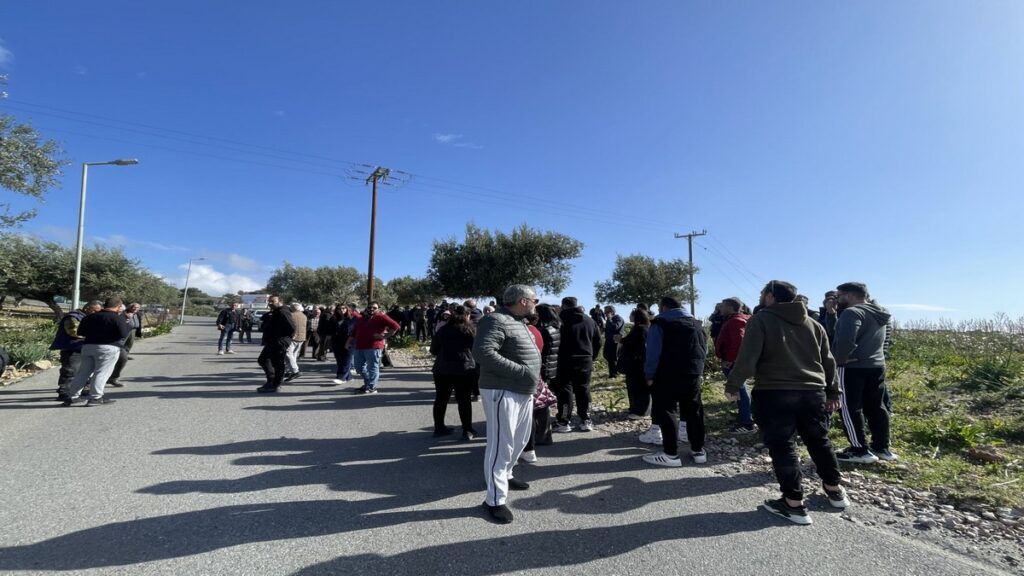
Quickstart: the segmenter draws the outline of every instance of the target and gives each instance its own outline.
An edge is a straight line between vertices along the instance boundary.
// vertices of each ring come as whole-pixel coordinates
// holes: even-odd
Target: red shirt
[[[716,356],[725,361],[734,363],[738,355],[741,343],[745,333],[745,329],[750,316],[745,314],[736,314],[726,319],[722,326],[721,331],[715,342],[715,348]]]
[[[538,350],[542,352],[544,347],[542,334],[537,327],[528,324],[527,327],[533,336],[535,340]]]
[[[369,316],[365,316],[358,318],[353,331],[353,335],[355,338],[355,347],[357,350],[378,349],[383,349],[385,344],[383,339],[378,340],[374,336],[374,334],[382,333],[388,329],[393,333],[399,330],[400,325],[383,313],[378,313]]]

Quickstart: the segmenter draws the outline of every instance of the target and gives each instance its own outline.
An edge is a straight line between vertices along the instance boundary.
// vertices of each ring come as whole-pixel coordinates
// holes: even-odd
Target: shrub
[[[54,333],[54,324],[48,321],[43,321],[15,327],[10,327],[0,332],[0,343],[7,351],[11,358],[12,365],[16,367],[23,367],[39,360],[50,359],[53,355],[49,349]]]
[[[422,345],[414,335],[406,335],[404,336],[394,336],[388,340],[388,346],[391,348],[398,349],[417,348]]]
[[[157,336],[170,333],[176,324],[175,322],[171,321],[167,321],[153,327],[150,332],[150,336]]]
[[[962,414],[948,414],[938,417],[921,419],[907,422],[910,433],[910,438],[917,444],[934,448],[957,451],[993,442],[986,426]]]

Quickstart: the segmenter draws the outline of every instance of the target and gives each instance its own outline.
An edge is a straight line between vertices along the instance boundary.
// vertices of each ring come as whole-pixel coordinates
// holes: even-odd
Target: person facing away
[[[376,394],[381,363],[387,337],[400,329],[400,324],[380,310],[380,305],[376,302],[370,302],[367,313],[358,319],[353,330],[353,336],[355,340],[355,356],[354,361],[357,371],[362,375],[364,384],[354,392],[358,394]]]
[[[290,309],[286,308],[280,296],[275,294],[268,297],[269,312],[265,313],[261,324],[262,334],[261,342],[263,347],[257,361],[265,373],[266,383],[257,389],[257,393],[275,393],[279,390],[285,374],[286,355],[292,344],[292,338],[295,332],[295,324]]]
[[[887,405],[887,393],[885,377],[885,353],[891,315],[885,308],[870,300],[867,286],[858,282],[848,282],[837,286],[837,298],[843,309],[837,320],[832,348],[832,352],[839,367],[839,385],[843,392],[841,407],[842,420],[851,446],[837,454],[838,460],[860,463],[873,463],[881,459],[889,461],[896,460],[897,456],[890,451],[890,417]],[[865,430],[865,417],[872,437],[869,444]]]
[[[435,336],[431,343],[430,353],[435,356],[432,371],[436,392],[433,407],[434,436],[446,436],[452,434],[452,429],[444,424],[447,405],[453,393],[455,394],[462,431],[462,439],[467,441],[475,438],[478,434],[472,425],[472,404],[471,397],[479,377],[477,365],[472,351],[477,327],[468,319],[468,311],[460,305],[456,310],[451,319]]]
[[[235,354],[231,349],[231,343],[234,332],[240,324],[237,303],[231,303],[228,308],[223,309],[218,315],[217,322],[217,326],[220,333],[218,344],[218,355],[229,354]]]
[[[619,315],[618,315],[614,306],[608,305],[604,307],[605,324],[604,329],[605,335],[603,349],[603,356],[608,364],[609,377],[614,378],[618,376],[617,363],[622,338],[625,334],[625,320]]]
[[[80,405],[84,402],[86,406],[100,406],[115,402],[104,397],[105,385],[116,364],[124,341],[131,329],[122,313],[123,305],[121,298],[106,298],[101,310],[84,317],[78,325],[77,334],[84,338],[79,369],[68,387],[64,406]],[[82,390],[88,382],[90,386],[89,400],[85,403],[80,397]]]
[[[633,325],[630,331],[622,340],[620,353],[617,367],[618,371],[624,374],[629,405],[628,409],[629,419],[639,419],[646,416],[650,408],[651,392],[647,385],[644,370],[646,355],[647,336],[650,325],[650,319],[646,311],[635,308],[630,315],[630,320]]]
[[[60,366],[57,387],[57,401],[64,401],[69,398],[68,393],[69,386],[78,372],[81,361],[81,351],[85,341],[85,337],[77,332],[81,321],[87,316],[99,311],[104,307],[102,302],[94,300],[87,303],[78,310],[73,310],[64,315],[59,322],[56,331],[50,350],[58,350],[60,354]]]
[[[589,312],[590,317],[597,324],[599,328],[603,330],[605,327],[606,317],[604,312],[599,304],[595,304],[595,305]]]
[[[479,387],[487,426],[484,471],[487,493],[483,505],[490,518],[497,523],[505,524],[513,522],[513,513],[506,505],[508,490],[527,490],[529,484],[514,478],[513,469],[525,446],[531,430],[533,395],[540,375],[541,357],[534,339],[522,319],[533,312],[538,302],[535,290],[529,286],[516,284],[508,287],[503,293],[502,306],[479,322],[472,354],[480,367]]]
[[[308,315],[301,305],[302,304],[294,303],[290,305],[290,313],[295,327],[292,336],[292,341],[286,354],[287,370],[283,381],[291,381],[300,375],[300,369],[298,365],[298,355],[300,350],[305,344],[307,333]]]
[[[716,308],[720,313],[723,319],[718,337],[715,341],[715,354],[721,361],[723,375],[728,376],[739,352],[740,347],[750,315],[741,313],[743,306],[742,302],[736,297],[723,299]],[[738,434],[747,434],[755,431],[751,409],[751,401],[748,387],[743,382],[739,389],[739,399],[737,403],[738,415],[736,424],[732,431]]]
[[[834,410],[839,402],[840,390],[837,383],[835,362],[830,351],[824,327],[808,316],[804,304],[796,301],[797,288],[789,282],[772,280],[761,291],[759,312],[749,319],[737,358],[727,378],[726,389],[728,399],[737,402],[741,385],[748,380],[753,380],[752,396],[754,415],[769,453],[783,498],[765,501],[762,507],[767,512],[798,524],[811,524],[811,519],[804,504],[801,467],[795,441],[798,433],[815,466],[830,505],[837,508],[844,508],[850,504],[841,485],[841,474],[828,434],[826,419],[827,410]]]
[[[565,433],[573,431],[571,422],[574,399],[579,422],[576,429],[586,432],[592,430],[592,423],[589,414],[591,400],[590,387],[593,365],[601,350],[601,340],[600,331],[596,323],[585,314],[582,307],[578,307],[576,297],[567,297],[562,299],[562,310],[560,314],[560,345],[558,353],[558,377],[553,390],[558,398],[558,406],[555,426],[552,432]]]
[[[642,460],[651,464],[669,467],[681,467],[681,462],[678,453],[678,432],[680,413],[685,420],[693,463],[706,464],[704,410],[702,400],[701,383],[707,351],[707,343],[703,323],[684,310],[678,300],[667,295],[659,301],[659,313],[648,330],[645,370],[648,385],[652,390],[652,421],[660,426],[663,450],[644,455]]]

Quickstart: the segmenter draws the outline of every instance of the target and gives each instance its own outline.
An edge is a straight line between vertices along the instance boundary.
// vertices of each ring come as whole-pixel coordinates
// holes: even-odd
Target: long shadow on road
[[[227,506],[106,524],[27,545],[0,548],[0,570],[73,570],[122,565],[195,555],[233,546],[392,527],[408,523],[436,522],[469,517],[485,521],[480,507],[415,510],[461,495],[483,493],[481,473],[483,442],[437,441],[424,432],[382,432],[370,437],[340,439],[306,439],[282,438],[160,450],[156,456],[216,457],[235,456],[232,465],[261,467],[261,472],[235,479],[177,480],[141,488],[140,493],[171,497],[196,493],[215,494],[256,492],[278,488],[320,485],[344,495],[360,491],[355,499],[329,499]],[[530,495],[511,502],[519,510],[554,508],[573,514],[622,513],[655,502],[683,499],[762,484],[763,474],[750,474],[727,479],[702,477],[647,482],[636,476],[642,465],[632,449],[623,449],[614,439],[596,435],[545,447],[543,466],[517,466],[517,477],[534,483]],[[468,542],[473,558],[493,557],[471,572],[489,574],[541,566],[562,566],[620,554],[659,540],[759,530],[773,524],[767,515],[745,512],[700,514],[623,526],[550,531]],[[377,573],[426,573],[425,566],[437,566],[438,573],[450,573],[451,547],[427,547],[386,558],[363,554],[365,548],[344,549],[340,552],[358,554],[307,568],[303,573],[351,573],[355,570]],[[543,492],[546,479],[579,480],[577,487]],[[582,538],[603,544],[578,549],[564,542]],[[577,462],[574,457],[602,450],[600,461]],[[588,497],[573,494],[579,489],[588,491]],[[594,475],[611,476],[593,482]]]

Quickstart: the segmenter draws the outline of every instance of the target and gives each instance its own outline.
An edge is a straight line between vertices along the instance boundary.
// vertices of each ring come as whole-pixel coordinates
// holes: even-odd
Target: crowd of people
[[[232,341],[250,342],[253,328],[258,325],[262,347],[258,360],[267,381],[255,391],[271,394],[301,375],[299,358],[325,362],[330,351],[336,363],[334,386],[362,378],[354,393],[368,395],[377,393],[382,364],[388,364],[387,339],[407,335],[429,344],[436,395],[432,408],[434,435],[441,437],[455,433],[446,423],[447,405],[454,394],[463,440],[474,440],[479,434],[473,425],[473,401],[481,402],[487,425],[484,469],[487,491],[484,507],[495,522],[509,523],[514,517],[506,505],[508,490],[527,490],[529,485],[513,476],[516,462],[538,462],[537,447],[551,444],[556,434],[593,431],[590,387],[596,359],[606,359],[609,378],[623,377],[628,400],[628,418],[652,420],[638,441],[661,447],[641,457],[648,465],[682,467],[679,444],[687,444],[692,463],[707,463],[705,419],[701,385],[709,352],[719,359],[728,399],[736,404],[736,423],[725,433],[746,434],[760,432],[771,459],[783,497],[764,502],[765,510],[798,524],[809,524],[795,439],[799,435],[817,469],[828,503],[841,509],[849,505],[837,461],[868,464],[898,459],[889,446],[891,401],[885,382],[885,358],[892,339],[891,315],[871,297],[865,284],[849,281],[826,293],[822,306],[814,312],[792,284],[774,280],[765,286],[753,311],[738,297],[723,298],[707,322],[693,316],[671,295],[659,299],[657,315],[644,303],[636,304],[625,321],[612,305],[585,310],[574,297],[563,298],[559,305],[541,303],[530,286],[511,285],[498,302],[478,309],[476,301],[419,305],[386,312],[374,301],[360,311],[355,303],[318,306],[287,305],[278,294],[268,297],[269,310],[259,316],[234,304],[218,314],[218,354],[233,354]],[[143,324],[139,306],[111,298],[68,313],[59,323],[52,348],[62,353],[57,397],[67,406],[108,404],[104,386],[120,386],[119,377]],[[837,453],[827,435],[837,412],[851,446]]]

